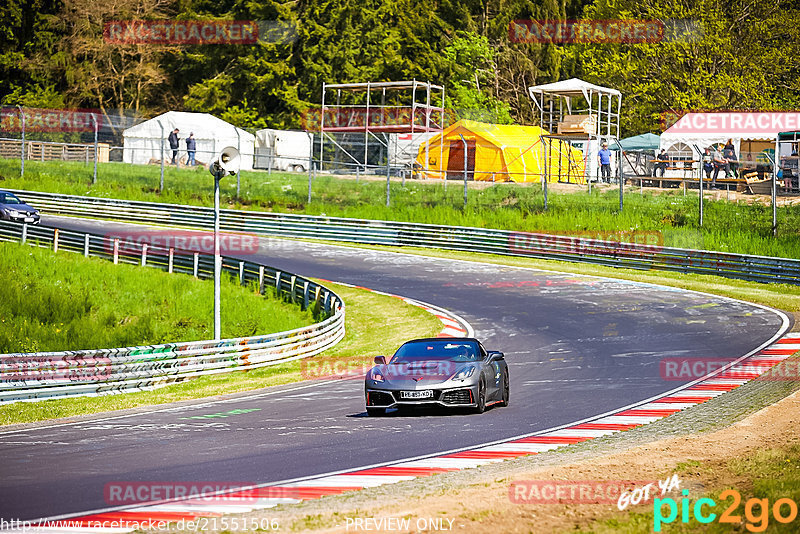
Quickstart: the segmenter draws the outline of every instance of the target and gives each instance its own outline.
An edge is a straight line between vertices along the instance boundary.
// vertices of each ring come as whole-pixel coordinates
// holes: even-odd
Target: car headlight
[[[21,213],[16,210],[12,209],[7,209],[7,212],[10,216],[15,217],[19,217]]]
[[[461,370],[452,377],[452,380],[456,380],[463,381],[470,377],[474,374],[475,368],[474,366],[468,366]]]
[[[370,379],[374,381],[375,382],[384,382],[385,380],[384,376],[383,375],[380,370],[376,369],[372,369],[370,372]]]

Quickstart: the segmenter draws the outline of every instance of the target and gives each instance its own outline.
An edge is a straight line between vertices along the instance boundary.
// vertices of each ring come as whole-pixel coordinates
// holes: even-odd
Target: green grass
[[[166,273],[158,270],[128,265],[115,265],[105,260],[84,257],[70,252],[53,253],[49,250],[12,243],[0,243],[0,285],[3,289],[3,297],[0,301],[0,353],[56,351],[115,347],[208,339],[213,338],[213,284],[187,275]],[[295,329],[315,322],[312,314],[276,298],[264,298],[252,287],[243,287],[227,276],[224,281],[222,308],[222,337],[238,337]]]
[[[236,198],[236,182],[232,177],[222,181],[222,195],[227,207],[333,216],[470,226],[525,231],[562,233],[592,231],[663,231],[664,245],[794,258],[800,258],[800,205],[779,207],[779,236],[773,237],[771,231],[771,208],[767,206],[707,200],[703,228],[699,226],[696,191],[685,196],[679,190],[658,194],[631,189],[625,194],[625,209],[619,212],[618,189],[594,190],[589,194],[580,186],[571,193],[550,191],[548,210],[543,209],[543,195],[538,185],[498,184],[493,186],[470,188],[468,208],[463,209],[463,187],[452,181],[445,193],[442,184],[421,183],[409,180],[404,187],[397,182],[392,182],[391,207],[385,207],[385,182],[372,180],[354,181],[321,174],[314,180],[312,202],[307,204],[307,176],[253,171],[242,173],[240,198]],[[160,167],[109,163],[99,165],[97,184],[91,185],[92,167],[81,163],[28,161],[24,179],[19,177],[19,161],[0,159],[0,187],[127,199],[211,206],[211,177],[205,169],[177,169],[169,166],[165,171],[165,191],[158,193]]]
[[[252,390],[317,377],[309,370],[309,361],[304,360],[246,371],[201,377],[150,391],[95,397],[66,398],[32,403],[18,403],[0,406],[0,425],[31,422],[161,404]],[[409,305],[398,299],[330,283],[325,284],[343,298],[347,305],[346,336],[339,344],[322,354],[314,357],[314,362],[324,364],[324,368],[343,368],[357,370],[369,365],[376,354],[392,354],[399,345],[411,338],[433,336],[441,330],[441,323],[432,315],[420,309]],[[224,296],[229,291],[224,286]]]

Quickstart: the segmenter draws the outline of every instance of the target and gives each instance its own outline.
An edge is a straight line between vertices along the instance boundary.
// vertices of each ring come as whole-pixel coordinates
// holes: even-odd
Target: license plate
[[[429,398],[433,398],[433,390],[421,390],[417,391],[401,391],[401,397],[407,399],[416,399]]]
[[[24,217],[24,222],[33,222],[34,220],[34,218],[32,217],[26,217],[25,219]]]

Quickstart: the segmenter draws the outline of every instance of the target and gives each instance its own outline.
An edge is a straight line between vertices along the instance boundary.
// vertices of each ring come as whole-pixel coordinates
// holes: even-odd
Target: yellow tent
[[[462,119],[421,145],[415,163],[424,177],[442,179],[445,175],[451,179],[462,179],[464,168],[464,149],[461,134],[467,142],[467,179],[490,181],[539,182],[546,168],[548,182],[558,182],[585,183],[583,156],[581,151],[560,140],[542,138],[549,133],[537,126],[500,125],[488,124]],[[549,153],[549,165],[544,165]]]

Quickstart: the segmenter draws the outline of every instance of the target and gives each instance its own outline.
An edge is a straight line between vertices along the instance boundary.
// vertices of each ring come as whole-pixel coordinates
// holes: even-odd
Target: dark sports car
[[[375,365],[365,376],[366,412],[372,416],[384,414],[387,409],[426,405],[436,405],[450,407],[470,408],[480,414],[489,406],[496,404],[507,407],[509,400],[509,379],[508,368],[502,352],[486,351],[479,341],[473,338],[427,338],[409,341],[402,345],[387,364],[384,356],[375,357]]]

